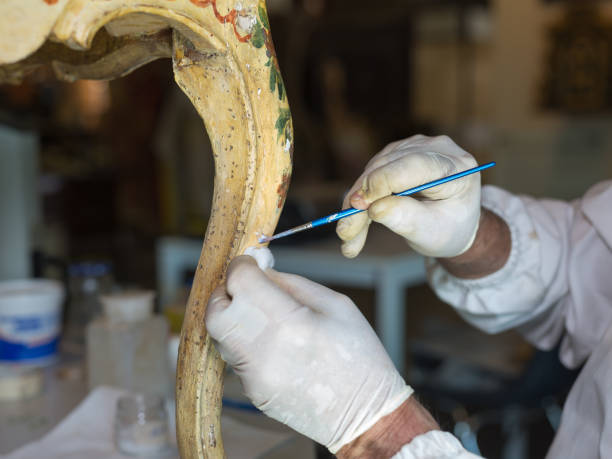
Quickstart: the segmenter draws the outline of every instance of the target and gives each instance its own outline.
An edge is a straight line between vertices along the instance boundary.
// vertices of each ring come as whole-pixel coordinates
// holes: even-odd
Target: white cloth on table
[[[30,459],[34,458],[57,459],[124,459],[132,457],[123,454],[117,450],[114,444],[113,430],[117,400],[126,391],[108,387],[98,387],[91,392],[69,415],[50,432],[40,439],[21,447],[7,455],[0,456],[1,459]],[[288,429],[281,432],[258,428],[224,415],[221,420],[225,450],[229,458],[236,459],[252,459],[296,437]],[[163,456],[163,459],[178,459],[178,452],[174,450]]]
[[[117,399],[125,392],[120,390],[107,387],[100,387],[90,393],[65,419],[46,435],[40,439],[23,446],[3,457],[3,459],[29,459],[37,457],[43,457],[47,459],[80,459],[84,458],[93,459],[122,459],[126,457],[115,450],[113,439],[113,424]]]

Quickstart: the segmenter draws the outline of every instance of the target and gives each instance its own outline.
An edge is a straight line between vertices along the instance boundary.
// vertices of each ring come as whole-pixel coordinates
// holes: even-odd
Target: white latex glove
[[[424,183],[475,167],[477,163],[471,155],[459,147],[448,136],[430,137],[418,135],[388,145],[369,162],[365,170],[348,193],[344,203],[344,208],[352,207],[369,210],[341,220],[337,224],[337,234],[343,240],[342,251],[346,257],[356,257],[365,244],[369,225],[373,221],[380,223],[405,238],[411,247],[426,256],[441,257],[453,257],[465,252],[473,243],[478,227],[480,212],[480,174],[473,174],[424,191],[408,198],[390,195]]]
[[[271,270],[262,271],[251,257],[241,256],[233,260],[228,268],[227,283],[213,291],[206,314],[207,328],[222,357],[239,376],[245,393],[255,405],[266,414],[327,447],[334,453],[374,425],[379,419],[395,410],[413,393],[401,378],[376,335],[358,309],[349,298],[304,278]]]

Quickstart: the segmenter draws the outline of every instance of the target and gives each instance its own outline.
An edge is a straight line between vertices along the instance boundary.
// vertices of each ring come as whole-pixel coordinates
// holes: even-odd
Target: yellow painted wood
[[[177,424],[179,448],[182,458],[221,458],[225,456],[220,428],[220,415],[224,364],[207,335],[204,320],[206,305],[211,292],[223,280],[229,260],[257,242],[258,233],[273,234],[283,204],[291,172],[292,128],[288,103],[275,55],[264,0],[4,0],[0,5],[0,81],[15,82],[39,66],[50,65],[60,79],[73,80],[80,78],[107,79],[119,77],[157,58],[171,57],[176,81],[191,101],[204,121],[215,157],[215,185],[212,212],[188,305],[182,332],[177,374]]]

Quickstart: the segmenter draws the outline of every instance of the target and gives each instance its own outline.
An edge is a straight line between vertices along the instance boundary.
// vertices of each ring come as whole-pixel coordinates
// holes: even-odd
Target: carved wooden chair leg
[[[0,7],[0,81],[15,82],[37,67],[49,64],[59,77],[68,80],[117,78],[159,57],[172,57],[175,79],[204,119],[215,158],[215,187],[212,212],[188,305],[182,332],[177,374],[177,422],[179,449],[183,458],[224,458],[220,419],[224,365],[207,335],[204,320],[206,304],[210,293],[223,278],[229,260],[257,242],[258,233],[271,234],[274,230],[285,198],[291,171],[292,125],[285,91],[273,48],[264,0],[79,0],[4,0]]]

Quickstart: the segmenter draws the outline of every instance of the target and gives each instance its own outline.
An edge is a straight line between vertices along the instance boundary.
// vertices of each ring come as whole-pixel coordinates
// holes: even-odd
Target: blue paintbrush
[[[316,227],[324,225],[358,213],[363,212],[363,210],[353,208],[349,208],[340,212],[318,219],[290,229],[269,237],[263,236],[259,238],[259,243],[264,243]],[[490,162],[483,165],[479,166],[439,179],[414,187],[399,193],[393,193],[397,196],[408,196],[433,187],[458,179],[471,174],[476,173],[494,166],[496,162]]]

